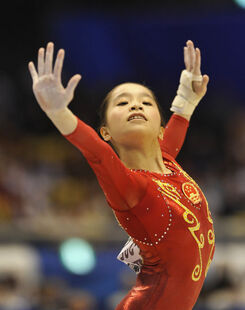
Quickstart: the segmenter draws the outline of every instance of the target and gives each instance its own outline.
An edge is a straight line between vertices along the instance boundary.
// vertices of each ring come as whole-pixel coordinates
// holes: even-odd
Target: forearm
[[[184,117],[180,114],[174,113],[171,117],[166,126],[163,138],[163,140],[159,139],[160,146],[162,151],[163,152],[167,153],[173,157],[176,158],[182,147],[186,136],[188,127],[189,125],[189,121]]]
[[[190,121],[191,117],[191,115],[188,115],[175,112],[174,114],[180,116],[184,118],[188,121]]]
[[[63,135],[68,135],[72,133],[76,128],[78,123],[77,117],[67,108],[65,108],[63,109],[55,112],[49,113],[45,113],[61,133]]]

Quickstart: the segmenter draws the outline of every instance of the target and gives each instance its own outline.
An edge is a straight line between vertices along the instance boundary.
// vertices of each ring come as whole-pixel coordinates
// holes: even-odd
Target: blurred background
[[[144,3],[140,1],[95,2],[91,1],[36,1],[11,1],[2,3],[0,13],[1,33],[0,64],[0,310],[53,310],[60,309],[83,310],[113,310],[135,281],[135,274],[115,258],[128,238],[115,220],[112,212],[107,205],[93,173],[80,153],[61,136],[37,105],[32,92],[32,85],[27,66],[30,60],[36,61],[38,48],[46,45],[50,40],[55,43],[56,51],[63,47],[66,52],[63,74],[64,86],[72,75],[79,73],[83,76],[70,107],[75,114],[96,129],[98,125],[97,111],[104,97],[115,85],[127,81],[143,83],[154,91],[164,109],[166,121],[171,116],[169,109],[177,89],[180,73],[183,68],[183,47],[189,38],[202,50],[202,72],[210,76],[208,92],[193,115],[185,144],[177,159],[186,171],[193,176],[206,194],[214,220],[217,244],[215,256],[195,310],[245,310],[245,76],[244,72],[245,66],[245,1],[221,0],[178,0]]]

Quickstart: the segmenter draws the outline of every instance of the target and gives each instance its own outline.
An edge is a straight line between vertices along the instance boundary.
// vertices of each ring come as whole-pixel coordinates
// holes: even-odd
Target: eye
[[[145,102],[144,100],[143,104],[145,105],[152,106],[152,103],[148,102]]]
[[[116,105],[118,106],[122,106],[128,104],[128,102],[127,101],[124,101],[120,102]]]

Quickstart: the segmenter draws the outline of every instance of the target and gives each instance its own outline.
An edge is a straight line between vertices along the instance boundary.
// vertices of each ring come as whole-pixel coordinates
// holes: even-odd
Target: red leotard
[[[166,175],[140,170],[133,170],[126,168],[110,146],[101,139],[94,130],[83,122],[78,119],[78,125],[74,132],[65,137],[81,151],[94,171],[107,200],[115,215],[120,225],[128,234],[139,248],[143,263],[141,270],[137,277],[136,284],[119,304],[115,310],[191,310],[196,302],[201,289],[209,266],[213,257],[215,247],[213,225],[207,202],[201,190],[195,182],[174,160],[183,144],[189,122],[181,117],[173,114],[165,129],[164,139],[160,143],[165,166],[173,172]]]

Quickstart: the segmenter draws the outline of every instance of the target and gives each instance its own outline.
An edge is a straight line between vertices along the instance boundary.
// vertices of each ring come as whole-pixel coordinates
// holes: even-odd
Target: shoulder
[[[175,162],[177,165],[177,163],[174,157],[169,154],[170,153],[162,152],[162,156],[163,158],[168,160],[171,161]]]

